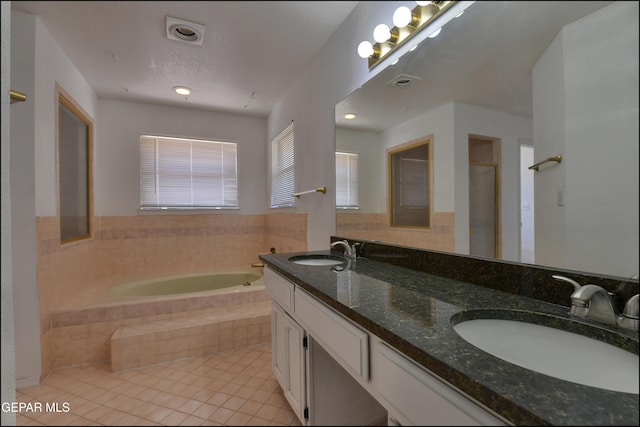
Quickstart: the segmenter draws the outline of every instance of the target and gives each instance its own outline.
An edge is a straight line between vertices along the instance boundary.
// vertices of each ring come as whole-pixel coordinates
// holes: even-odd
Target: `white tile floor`
[[[35,387],[18,390],[15,395],[18,402],[31,403],[34,410],[41,403],[42,411],[23,411],[17,414],[17,425],[112,425],[205,425],[209,426],[232,425],[277,425],[281,426],[302,425],[290,408],[277,381],[271,371],[271,344],[261,344],[210,356],[205,356],[113,373],[109,363],[104,363],[81,367],[59,369],[50,374],[43,383]],[[46,403],[57,403],[61,412],[46,411]]]

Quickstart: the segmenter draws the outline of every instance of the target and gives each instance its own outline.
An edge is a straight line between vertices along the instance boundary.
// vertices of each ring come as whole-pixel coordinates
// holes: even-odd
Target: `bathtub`
[[[252,271],[233,271],[229,272],[215,272],[177,275],[160,277],[127,283],[112,287],[103,292],[89,304],[93,306],[114,303],[151,301],[170,298],[184,298],[199,297],[224,293],[233,293],[264,289],[262,276]]]
[[[185,357],[199,355],[191,344],[205,343],[197,351],[208,352],[224,349],[270,341],[271,297],[263,282],[262,271],[229,271],[167,276],[125,283],[116,285],[91,298],[92,302],[81,307],[54,312],[46,323],[49,327],[50,334],[48,339],[55,343],[51,363],[52,369],[99,361],[109,361],[120,347],[112,347],[113,340],[123,335],[122,328],[139,326],[134,335],[145,338],[147,343],[170,332],[172,337],[183,341],[189,337],[189,348],[185,350],[180,342],[168,344],[173,357]],[[212,324],[220,324],[240,332],[225,336],[224,346],[221,340],[219,345],[206,347],[207,336],[203,335],[203,327]],[[154,363],[168,360],[169,354],[155,354]],[[80,326],[86,327],[83,334],[75,334]]]

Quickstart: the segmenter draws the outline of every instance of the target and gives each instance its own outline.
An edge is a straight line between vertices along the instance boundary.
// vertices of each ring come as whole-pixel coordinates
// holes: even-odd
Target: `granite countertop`
[[[444,379],[516,425],[639,425],[639,395],[601,389],[558,379],[511,364],[478,349],[461,338],[453,329],[452,317],[459,319],[502,316],[512,320],[526,320],[532,317],[543,318],[549,326],[562,328],[569,324],[574,327],[582,322],[569,321],[568,307],[542,301],[360,257],[346,266],[304,266],[287,261],[293,255],[329,255],[330,251],[307,252],[260,255],[260,259],[268,266],[368,331],[379,337],[421,365]],[[638,354],[638,333],[613,327],[596,327],[592,324],[583,331],[596,331],[598,339],[605,339]]]

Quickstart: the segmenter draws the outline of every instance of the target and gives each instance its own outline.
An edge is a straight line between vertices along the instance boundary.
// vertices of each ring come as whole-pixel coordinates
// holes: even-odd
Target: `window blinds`
[[[294,172],[294,125],[293,122],[272,140],[272,150],[271,154],[272,158],[271,166],[272,170],[271,208],[294,206],[294,182],[295,177]]]
[[[358,155],[353,153],[335,152],[336,162],[336,208],[341,209],[353,209],[358,208],[359,204],[358,199]]]
[[[238,208],[237,181],[237,143],[142,135],[140,139],[140,209],[175,208]]]

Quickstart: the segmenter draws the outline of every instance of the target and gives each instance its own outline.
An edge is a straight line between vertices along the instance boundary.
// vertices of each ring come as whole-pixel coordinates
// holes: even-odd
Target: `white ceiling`
[[[303,71],[356,5],[358,1],[12,1],[12,10],[36,15],[94,89],[99,97],[185,106],[263,116],[267,115],[274,104]],[[166,15],[206,26],[202,47],[166,38],[165,22]],[[186,99],[171,90],[176,84],[193,88],[193,93]]]

